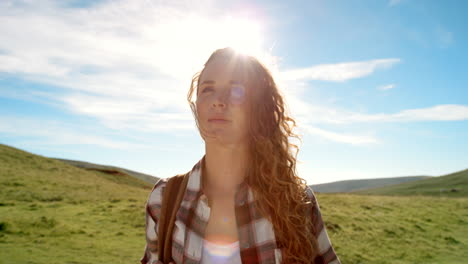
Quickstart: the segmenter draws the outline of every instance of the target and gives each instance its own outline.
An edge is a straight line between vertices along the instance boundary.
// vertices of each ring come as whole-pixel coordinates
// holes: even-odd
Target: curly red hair
[[[248,105],[251,115],[249,127],[249,147],[250,161],[248,173],[246,180],[253,190],[260,212],[271,220],[274,228],[278,247],[283,248],[283,263],[311,263],[318,251],[317,241],[313,235],[313,223],[306,211],[310,210],[311,202],[306,193],[307,186],[304,180],[297,175],[296,168],[296,161],[299,147],[290,142],[290,138],[301,139],[293,130],[296,125],[295,120],[286,113],[286,106],[283,98],[269,70],[255,57],[238,53],[233,48],[225,48],[214,51],[205,64],[205,68],[213,59],[225,58],[226,62],[234,65],[235,70],[247,85],[248,95]],[[196,104],[192,101],[193,93],[197,94],[199,78],[204,70],[194,75],[187,98],[195,118],[198,129],[202,133],[198,122]]]

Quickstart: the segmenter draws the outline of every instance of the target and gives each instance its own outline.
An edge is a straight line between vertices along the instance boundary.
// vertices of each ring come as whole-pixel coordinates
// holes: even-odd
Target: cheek
[[[236,116],[237,122],[242,128],[244,128],[249,125],[249,120],[250,116],[247,110],[246,109],[245,105],[241,105],[243,106],[235,107],[236,108],[237,108],[235,112],[236,112]]]
[[[196,103],[197,110],[198,109],[206,108],[206,98],[198,98],[195,103]]]
[[[205,105],[202,100],[197,100],[195,104],[196,108],[197,115],[200,117],[203,117],[205,115],[206,109]]]

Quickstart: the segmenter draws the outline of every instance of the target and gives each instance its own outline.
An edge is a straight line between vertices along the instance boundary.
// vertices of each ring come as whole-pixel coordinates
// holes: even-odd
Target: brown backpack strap
[[[184,195],[188,180],[189,173],[177,175],[169,179],[165,187],[161,208],[161,212],[159,220],[158,233],[158,256],[159,260],[166,264],[173,261],[172,256],[172,234],[177,212]]]

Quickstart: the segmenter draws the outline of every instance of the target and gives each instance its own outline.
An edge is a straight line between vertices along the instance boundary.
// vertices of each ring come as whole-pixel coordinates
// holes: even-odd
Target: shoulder
[[[308,199],[312,206],[316,206],[317,204],[317,200],[315,194],[313,190],[310,186],[307,186],[306,189],[306,194]]]
[[[317,201],[315,194],[313,190],[310,186],[307,186],[306,191],[308,200],[307,203],[308,205],[306,210],[306,214],[311,220],[313,227],[313,234],[317,236],[320,232],[323,227],[323,224],[321,216],[320,208]]]
[[[170,177],[166,178],[161,178],[156,182],[151,191],[148,197],[146,204],[147,213],[155,220],[159,219],[160,214],[162,205],[164,192],[166,188],[168,181],[172,178]]]
[[[151,207],[161,207],[163,200],[164,193],[169,181],[174,180],[172,179],[177,180],[176,177],[180,181],[185,174],[179,174],[177,175],[165,178],[160,178],[155,184],[152,189],[147,201],[147,205]]]
[[[162,203],[163,192],[166,186],[168,181],[171,178],[161,178],[155,183],[147,201],[148,205],[157,205]]]

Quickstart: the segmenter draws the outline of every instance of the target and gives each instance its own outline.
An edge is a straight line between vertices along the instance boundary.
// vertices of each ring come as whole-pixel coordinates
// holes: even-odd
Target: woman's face
[[[231,144],[246,143],[248,138],[248,121],[247,92],[246,88],[234,72],[232,67],[228,66],[227,60],[219,59],[214,59],[208,63],[200,76],[196,104],[197,108],[199,125],[202,131],[202,136],[206,143],[211,142],[215,142],[225,144]]]

